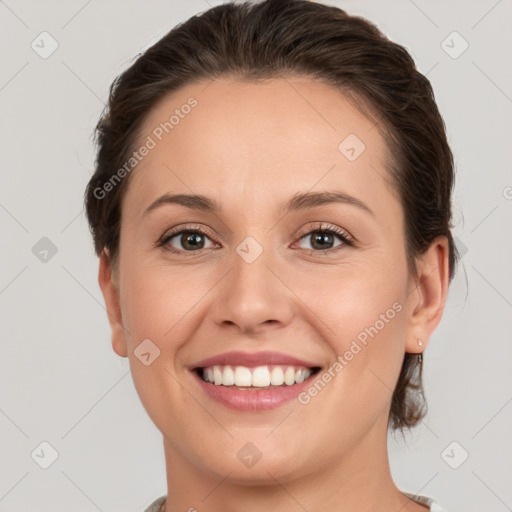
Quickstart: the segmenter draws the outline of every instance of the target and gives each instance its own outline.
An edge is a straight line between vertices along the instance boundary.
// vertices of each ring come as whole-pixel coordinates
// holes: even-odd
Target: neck
[[[387,446],[387,417],[376,423],[372,429],[349,450],[341,454],[336,452],[335,439],[327,462],[321,471],[304,471],[300,476],[293,478],[280,477],[276,478],[268,472],[268,481],[255,485],[236,482],[228,475],[214,475],[187,460],[164,438],[168,491],[165,512],[188,511],[211,512],[221,510],[225,512],[259,512],[263,510],[278,510],[282,512],[297,512],[302,510],[349,511],[369,512],[376,510],[383,512],[401,510],[405,512],[427,509],[415,505],[401,494],[393,482],[389,466]]]

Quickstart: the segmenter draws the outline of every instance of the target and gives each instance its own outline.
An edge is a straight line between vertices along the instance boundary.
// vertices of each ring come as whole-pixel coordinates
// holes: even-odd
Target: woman
[[[86,207],[100,267],[99,280],[111,325],[113,350],[120,356],[129,358],[134,383],[144,407],[164,438],[168,492],[146,510],[251,511],[271,510],[441,511],[435,500],[398,489],[390,474],[386,442],[388,429],[412,429],[426,414],[421,380],[422,354],[441,319],[457,256],[450,229],[453,159],[429,81],[417,71],[408,51],[384,37],[373,24],[336,8],[303,0],[268,0],[258,3],[220,5],[177,26],[136,60],[112,85],[108,108],[97,126],[97,166],[86,193]]]

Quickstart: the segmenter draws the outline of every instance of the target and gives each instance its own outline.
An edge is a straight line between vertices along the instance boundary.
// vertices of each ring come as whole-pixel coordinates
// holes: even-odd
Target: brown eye
[[[342,230],[333,226],[332,228],[317,227],[316,229],[312,230],[301,236],[300,241],[305,240],[307,244],[306,246],[302,245],[304,249],[315,252],[327,252],[331,251],[334,252],[343,246],[354,246],[348,234]]]
[[[189,230],[182,230],[173,232],[169,234],[161,241],[161,245],[172,252],[193,252],[205,249],[211,248],[213,244],[208,236],[203,231],[196,229],[192,230],[188,229]]]
[[[321,249],[329,249],[335,242],[335,235],[330,233],[322,232],[315,232],[309,236],[310,244],[313,249],[323,250]]]

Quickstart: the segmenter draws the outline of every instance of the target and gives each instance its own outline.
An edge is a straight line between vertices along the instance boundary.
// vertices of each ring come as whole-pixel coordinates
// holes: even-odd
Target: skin
[[[168,483],[167,512],[186,510],[235,512],[344,510],[423,511],[428,509],[405,498],[393,483],[388,463],[387,430],[391,396],[406,352],[421,353],[441,319],[448,289],[448,247],[445,237],[436,238],[418,262],[418,278],[407,273],[403,210],[394,190],[386,180],[387,148],[378,127],[338,90],[304,77],[253,83],[227,79],[191,84],[167,96],[150,113],[143,126],[141,141],[193,95],[199,104],[135,167],[123,202],[119,259],[112,267],[105,251],[100,258],[99,281],[111,323],[113,348],[119,356],[128,357],[136,389],[149,416],[163,435]],[[276,409],[257,413],[232,411],[204,395],[188,368],[193,363],[222,352],[275,350],[330,367],[364,328],[373,325],[397,300],[403,308],[307,406],[295,400]],[[296,193],[339,190],[364,202],[375,215],[347,203],[326,204],[284,215],[278,208]],[[168,203],[144,215],[145,209],[164,193],[202,194],[216,200],[223,209],[213,214]],[[195,251],[175,237],[167,245],[194,255],[175,254],[154,244],[171,228],[191,223],[208,231],[203,248]],[[320,222],[346,230],[356,240],[352,248],[333,235],[330,253],[319,255],[311,235]],[[147,337],[161,350],[159,357],[145,367],[134,354],[135,347]],[[351,133],[366,145],[365,151],[351,163],[337,147]],[[248,235],[254,238],[264,251],[253,263],[247,263],[235,250]],[[263,454],[251,469],[240,462],[236,453],[249,441]]]

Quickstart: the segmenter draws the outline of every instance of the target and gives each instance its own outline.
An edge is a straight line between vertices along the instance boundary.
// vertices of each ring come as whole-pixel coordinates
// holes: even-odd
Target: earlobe
[[[429,338],[441,321],[447,296],[449,281],[449,262],[448,241],[446,237],[440,236],[432,241],[428,249],[417,261],[418,275],[414,285],[409,294],[410,310],[408,333],[406,342],[405,351],[409,353],[421,353],[426,348]]]
[[[98,282],[102,292],[111,329],[111,338],[112,346],[117,355],[123,357],[127,357],[128,352],[120,305],[118,285],[115,282],[108,252],[104,249],[99,258],[99,263]]]

